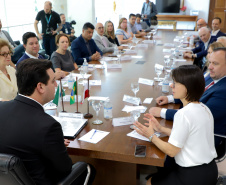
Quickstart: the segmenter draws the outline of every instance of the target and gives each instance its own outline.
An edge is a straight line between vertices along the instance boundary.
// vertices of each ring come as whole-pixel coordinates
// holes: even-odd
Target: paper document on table
[[[52,101],[49,102],[43,105],[43,108],[46,110],[56,109],[57,107],[55,103],[52,103]]]
[[[108,64],[107,67],[107,69],[121,69],[122,67],[122,65],[120,64]]]
[[[122,44],[121,46],[128,47],[130,45],[126,44]]]
[[[166,43],[165,42],[164,47],[169,47],[170,48],[175,47],[175,45],[171,43]]]
[[[123,97],[123,101],[136,105],[139,105],[140,103],[140,98],[134,97],[128,95],[124,95]]]
[[[146,44],[154,43],[154,40],[143,40],[142,42]]]
[[[62,128],[63,132],[65,138],[75,138],[86,125],[88,120],[86,119],[81,119],[65,117],[61,117],[51,116],[60,123]]]
[[[104,65],[95,65],[95,68],[100,69],[104,69],[105,68]]]
[[[138,131],[135,130],[127,134],[127,136],[135,138],[146,141],[149,141],[149,139],[143,136],[136,132]],[[155,133],[158,138],[160,135],[160,133],[156,132]]]
[[[101,80],[89,80],[90,87],[91,86],[101,86]]]
[[[81,74],[75,73],[71,73],[72,75],[72,77],[75,81],[77,76],[78,79],[83,78],[83,76]],[[61,80],[63,81],[68,81],[70,75],[68,75]],[[93,75],[90,74],[85,74],[84,77],[86,80],[88,78]]]
[[[137,54],[137,51],[135,50],[128,50],[124,53],[127,54]]]
[[[72,118],[83,119],[83,117],[84,119],[83,114],[79,113],[71,113],[63,112],[59,112],[58,115],[60,117],[67,117]]]
[[[144,113],[147,109],[147,107],[143,106],[131,106],[125,105],[123,109],[121,110],[126,112],[127,112],[127,113],[132,111],[135,110],[140,110],[141,113]]]
[[[139,83],[147,85],[153,86],[154,82],[155,81],[143,78],[139,78],[138,83]]]
[[[113,118],[112,123],[112,124],[114,127],[119,126],[129,125],[133,124],[134,120],[132,117],[121,117],[117,118]]]
[[[131,56],[127,55],[125,55],[121,57],[121,61],[130,60],[131,60]]]
[[[103,57],[102,60],[107,62],[110,61],[117,61],[119,59],[116,57]]]
[[[88,132],[88,133],[84,135],[80,138],[79,139],[79,140],[95,144],[97,143],[109,134],[110,132],[101,131],[101,130],[92,129],[92,130]]]
[[[188,60],[184,59],[175,59],[175,62],[186,62]]]
[[[163,53],[171,53],[171,49],[163,49]]]
[[[151,103],[153,99],[154,98],[147,98],[142,102],[145,104],[151,104]]]
[[[88,101],[94,100],[105,101],[109,99],[109,97],[104,97],[94,96],[90,96],[88,99]]]
[[[148,48],[148,44],[137,44],[136,46],[140,48]]]

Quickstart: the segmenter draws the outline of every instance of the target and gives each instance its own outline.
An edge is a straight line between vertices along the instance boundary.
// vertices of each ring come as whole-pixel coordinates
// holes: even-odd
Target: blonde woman
[[[16,78],[15,73],[16,72],[14,68],[9,65],[12,63],[11,58],[12,53],[13,55],[13,51],[10,45],[9,46],[9,42],[3,39],[0,39],[0,101],[7,100],[11,100],[15,98],[17,94],[18,91]]]
[[[104,36],[107,37],[110,42],[117,45],[118,46],[120,46],[117,38],[115,34],[114,26],[112,22],[110,20],[105,22],[104,31]]]
[[[117,30],[116,31],[116,35],[119,42],[119,44],[124,44],[129,42],[133,40],[132,39],[133,33],[128,31],[127,26],[127,19],[125,18],[121,18],[119,22],[119,25]]]

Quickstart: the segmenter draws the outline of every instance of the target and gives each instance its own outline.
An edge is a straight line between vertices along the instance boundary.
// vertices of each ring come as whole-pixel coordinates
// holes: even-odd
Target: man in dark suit
[[[212,30],[211,34],[212,36],[216,36],[216,38],[217,38],[221,36],[226,36],[226,34],[224,34],[224,33],[220,31],[221,22],[221,18],[217,17],[215,17],[212,21]]]
[[[23,162],[28,173],[37,185],[46,185],[55,184],[70,173],[72,166],[72,162],[67,152],[65,145],[68,145],[68,141],[64,142],[62,129],[60,123],[44,112],[44,108],[41,106],[54,98],[56,84],[54,72],[51,68],[52,64],[50,61],[31,58],[21,62],[17,69],[16,75],[19,94],[14,100],[6,102],[0,102],[0,152],[15,155],[22,159]]]
[[[199,29],[199,36],[203,44],[201,44],[197,47],[189,51],[184,52],[184,57],[187,58],[191,58],[195,59],[194,64],[198,66],[202,69],[202,68],[205,63],[205,58],[207,54],[207,50],[209,45],[210,44],[216,41],[216,37],[213,36],[212,37],[209,29],[205,27],[203,27]]]
[[[77,65],[82,65],[84,61],[84,58],[86,58],[87,62],[95,60],[93,61],[95,61],[99,60],[103,54],[102,52],[97,46],[92,38],[94,30],[94,26],[90,23],[85,23],[83,27],[82,34],[76,39],[72,42],[71,47],[72,55]]]
[[[204,93],[200,99],[200,102],[204,103],[211,111],[213,115],[214,119],[214,133],[217,134],[226,134],[226,95],[225,97],[226,91],[226,48],[218,48],[213,51],[213,52],[210,57],[209,62],[209,66],[210,76],[213,80],[209,83],[211,84],[206,84],[206,89]],[[168,120],[173,120],[174,116],[174,115],[177,111],[178,110],[170,109],[166,109],[157,107],[153,107],[148,111],[156,117],[160,117],[164,118]],[[156,99],[156,101],[158,105],[162,105],[175,102],[176,103],[180,103],[180,101],[175,99],[175,101],[172,96],[172,95],[168,96],[161,96]],[[219,137],[215,137],[215,145],[216,147],[220,144],[221,140]]]

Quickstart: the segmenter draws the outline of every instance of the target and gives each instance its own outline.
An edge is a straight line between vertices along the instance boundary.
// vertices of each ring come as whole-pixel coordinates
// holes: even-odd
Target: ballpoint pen
[[[98,130],[95,130],[90,138],[91,140],[95,134],[97,131]]]

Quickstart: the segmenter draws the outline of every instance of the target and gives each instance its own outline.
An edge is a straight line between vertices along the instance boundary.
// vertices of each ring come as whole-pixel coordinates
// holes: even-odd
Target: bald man
[[[217,42],[219,42],[223,44],[225,48],[226,46],[226,36],[222,36],[217,38]]]
[[[198,18],[197,24],[197,28],[198,30],[203,27],[207,27],[207,24],[205,20],[201,18],[199,20]]]
[[[95,29],[95,31],[93,35],[93,39],[95,42],[98,48],[104,53],[110,52],[114,52],[114,47],[117,47],[117,45],[116,45],[112,43],[104,36],[103,37],[104,31],[104,27],[102,23],[97,23]],[[124,48],[122,46],[118,46],[118,49],[120,50]]]
[[[35,30],[39,39],[43,39],[43,42],[44,48],[46,52],[49,56],[56,50],[55,37],[57,33],[58,32],[62,29],[61,22],[61,20],[59,14],[54,11],[52,11],[52,4],[50,1],[46,1],[44,4],[44,10],[39,11],[36,17],[36,19],[34,23]],[[39,21],[41,21],[42,25],[42,33],[39,33],[38,26]]]
[[[203,58],[206,57],[207,53],[208,45],[216,41],[216,37],[212,36],[210,30],[206,27],[203,27],[198,30],[199,37],[203,43],[204,44],[202,44],[195,48],[190,51],[188,51],[184,52],[184,57],[187,58],[191,58],[195,59],[194,63],[202,69],[204,63]]]

